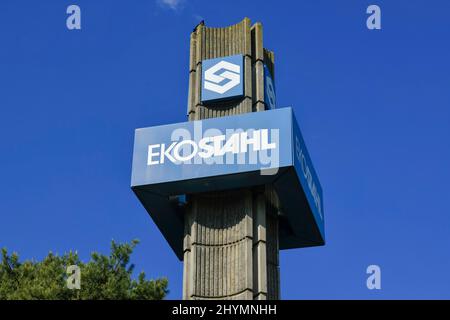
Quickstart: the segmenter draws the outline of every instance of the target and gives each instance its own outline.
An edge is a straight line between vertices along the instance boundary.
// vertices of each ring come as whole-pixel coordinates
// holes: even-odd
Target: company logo
[[[204,88],[217,93],[222,94],[228,91],[234,87],[240,84],[240,74],[241,70],[240,66],[226,61],[221,61],[212,67],[205,71],[205,75]],[[221,73],[217,74],[218,71],[221,71]],[[224,80],[230,80],[227,82]]]
[[[203,126],[201,121],[195,121],[193,127],[189,129],[180,127],[173,130],[167,140],[164,140],[159,143],[149,144],[147,147],[146,162],[147,166],[198,165],[229,165],[231,169],[236,165],[240,165],[253,167],[254,165],[261,171],[261,175],[273,175],[278,173],[280,154],[280,129],[272,129],[264,128],[252,129],[228,128],[223,131],[217,128],[209,128],[203,131]]]
[[[175,164],[179,164],[184,163],[198,156],[203,159],[207,159],[215,157],[222,157],[227,154],[242,154],[251,151],[256,152],[273,149],[277,149],[277,143],[269,141],[269,129],[252,130],[251,135],[249,131],[237,132],[230,135],[218,135],[205,137],[197,141],[189,139],[185,139],[180,141],[175,141],[169,144],[154,144],[148,146],[148,156],[147,165],[164,164],[166,159]]]
[[[202,63],[203,72],[202,83],[202,102],[212,101],[217,100],[241,96],[243,95],[243,55],[236,55],[222,58],[205,60]]]

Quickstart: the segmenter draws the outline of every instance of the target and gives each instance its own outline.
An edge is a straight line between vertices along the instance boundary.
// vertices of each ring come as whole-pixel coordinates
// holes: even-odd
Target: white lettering
[[[189,163],[195,157],[206,159],[227,155],[227,160],[229,155],[236,155],[275,149],[277,148],[278,136],[278,130],[272,129],[273,133],[272,141],[269,140],[269,129],[260,129],[256,130],[250,130],[231,134],[227,136],[222,134],[200,138],[199,142],[189,139],[183,139],[180,141],[175,141],[166,147],[165,143],[149,145],[148,148],[147,166],[160,164],[164,164],[166,159],[178,165],[180,162]],[[193,162],[198,163],[198,161]]]
[[[160,162],[156,160],[154,162],[153,158],[155,156],[159,156],[159,152],[153,152],[153,149],[158,148],[160,148],[161,145],[159,144],[155,144],[153,145],[149,145],[148,148],[148,156],[147,165],[152,165],[157,164]]]

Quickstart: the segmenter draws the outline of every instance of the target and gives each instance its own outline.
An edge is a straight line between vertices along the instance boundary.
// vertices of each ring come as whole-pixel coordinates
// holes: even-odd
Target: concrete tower
[[[183,283],[183,299],[279,299],[280,292],[279,267],[279,208],[277,196],[270,185],[247,188],[247,189],[220,191],[188,195],[188,204],[184,219],[185,224],[183,251],[184,268]],[[190,47],[188,114],[189,121],[247,113],[263,111],[267,108],[264,95],[264,64],[274,77],[274,53],[263,47],[262,25],[258,23],[251,25],[250,19],[246,18],[239,23],[225,28],[211,28],[200,23],[191,34]],[[202,60],[239,54],[244,55],[244,96],[238,99],[202,104],[201,93]]]

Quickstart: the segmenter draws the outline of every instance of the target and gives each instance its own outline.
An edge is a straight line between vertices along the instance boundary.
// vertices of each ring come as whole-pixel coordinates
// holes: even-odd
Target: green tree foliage
[[[162,278],[154,280],[147,280],[144,272],[140,272],[137,279],[131,279],[134,265],[130,263],[130,257],[139,240],[134,240],[130,243],[119,244],[113,241],[111,243],[111,252],[109,256],[103,255],[95,252],[91,254],[91,259],[87,264],[80,261],[77,253],[72,251],[61,256],[50,253],[41,262],[31,261],[19,262],[19,256],[15,253],[9,255],[6,249],[2,248],[2,258],[0,266],[0,299],[50,299],[58,300],[87,299],[109,299],[154,300],[163,299],[168,292],[168,282],[166,278]],[[67,288],[67,280],[69,276],[66,272],[69,265],[77,265],[81,271],[81,289],[71,289]]]

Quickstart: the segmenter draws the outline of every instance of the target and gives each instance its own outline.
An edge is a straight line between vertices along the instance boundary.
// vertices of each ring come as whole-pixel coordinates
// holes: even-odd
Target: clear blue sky
[[[109,252],[109,240],[127,241],[138,237],[141,241],[134,255],[137,271],[144,270],[150,277],[169,276],[171,292],[169,298],[181,298],[182,266],[130,189],[132,147],[134,128],[185,121],[188,81],[189,35],[194,26],[203,18],[208,26],[224,26],[236,23],[246,16],[263,23],[265,46],[276,52],[276,82],[279,106],[293,106],[324,190],[327,246],[281,252],[281,286],[283,299],[336,298],[450,298],[450,19],[450,2],[444,0],[348,1],[228,1],[171,0],[164,4],[155,0],[43,0],[39,1],[1,0],[0,5],[0,139],[1,146],[0,179],[0,245],[19,252],[22,259],[42,258],[50,251],[62,253],[75,248],[86,261],[91,251]],[[382,268],[382,291],[371,291],[366,288],[366,266],[377,263]],[[80,5],[82,12],[82,31],[69,31],[66,27],[66,7],[71,4]],[[366,28],[366,7],[377,3],[382,9],[382,30],[371,31]]]

